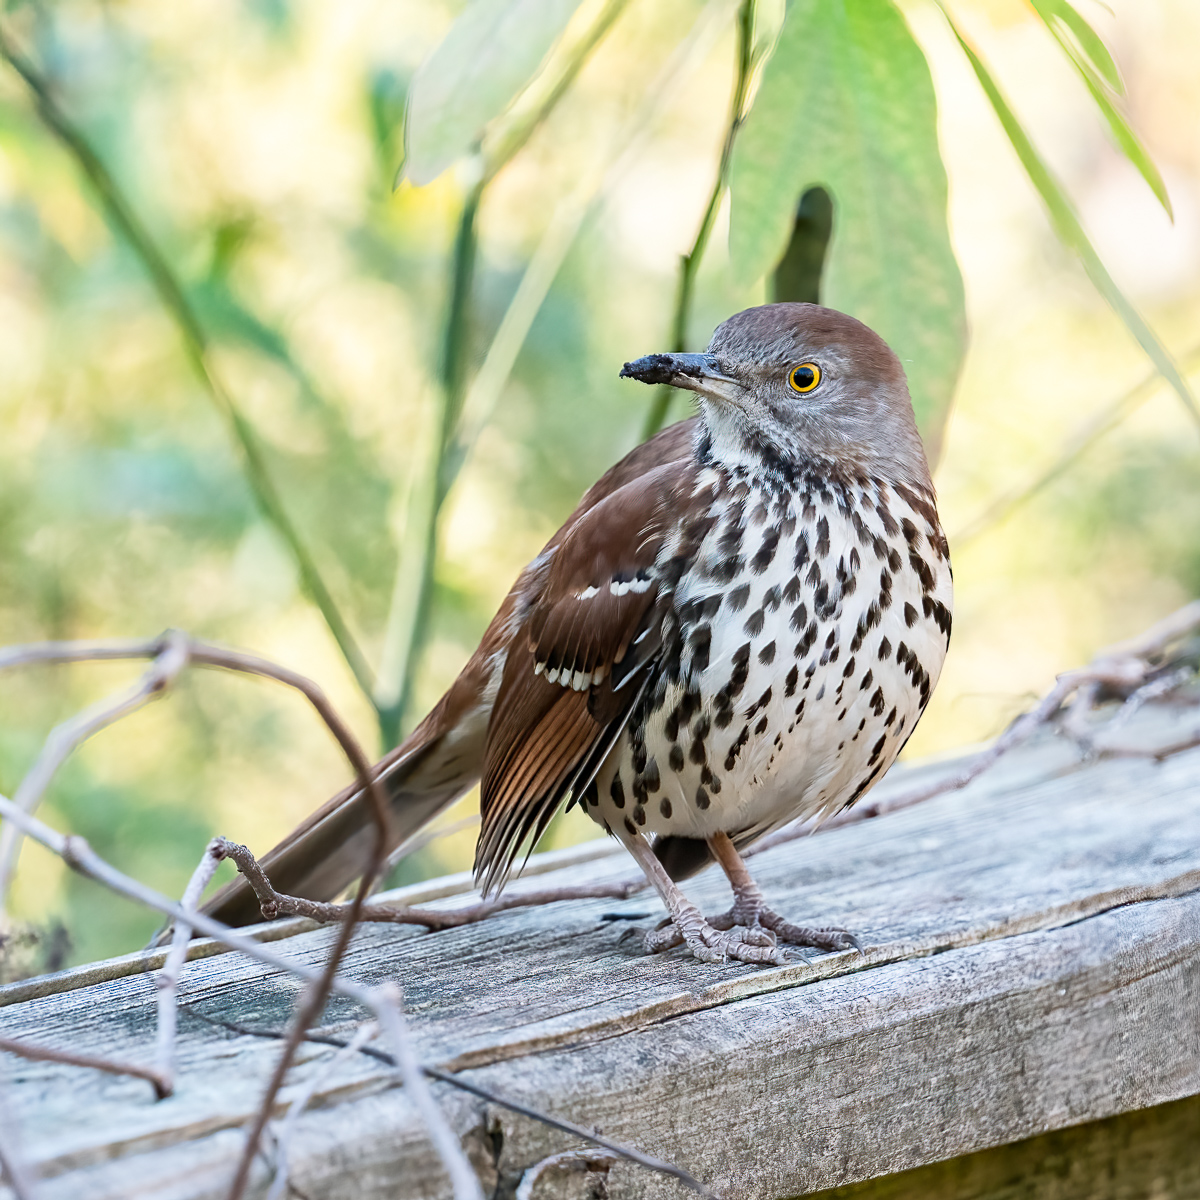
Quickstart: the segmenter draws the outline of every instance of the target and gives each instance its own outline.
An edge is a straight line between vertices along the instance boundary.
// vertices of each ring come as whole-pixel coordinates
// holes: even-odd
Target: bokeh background
[[[436,0],[173,0],[60,0],[5,9],[163,248],[214,337],[214,361],[261,436],[281,490],[368,657],[379,661],[391,611],[409,601],[406,540],[428,456],[452,242],[468,177],[452,169],[428,187],[394,186],[407,84],[461,7]],[[944,753],[994,735],[1061,671],[1200,594],[1200,430],[1161,381],[1137,391],[1114,426],[1079,453],[1068,453],[1093,422],[1152,373],[1144,355],[1062,245],[936,8],[909,0],[901,5],[933,68],[950,193],[950,227],[966,288],[971,340],[936,476],[956,567],[956,627],[943,678],[906,756]],[[139,262],[111,231],[74,163],[40,123],[19,79],[0,70],[0,642],[153,634],[171,626],[262,653],[319,681],[373,750],[379,728],[277,536],[257,513],[224,421],[200,386]],[[488,421],[445,505],[429,642],[416,675],[413,713],[419,717],[458,671],[508,586],[595,477],[638,440],[651,392],[616,378],[624,359],[667,347],[679,255],[689,248],[711,187],[734,72],[731,20],[673,92],[625,171],[583,223]],[[961,0],[954,7],[1067,188],[1110,271],[1197,383],[1200,326],[1200,8],[1191,0],[1080,0],[1124,72],[1129,116],[1162,170],[1175,209],[1174,225],[1113,142],[1080,80],[1022,0]],[[263,850],[348,780],[340,753],[301,699],[265,684],[195,671],[172,695],[93,740],[57,778],[42,814],[156,887],[175,895],[215,831]],[[479,363],[547,223],[628,120],[645,86],[702,7],[693,0],[632,0],[550,119],[491,185],[482,211],[469,360]],[[26,845],[11,901],[16,922],[42,932],[27,969],[136,949],[154,929],[154,917],[73,876],[50,854]],[[0,792],[11,795],[51,726],[137,673],[136,665],[25,669],[0,676]],[[729,313],[765,297],[732,282],[722,212],[697,285],[698,342]],[[398,869],[402,880],[468,867],[475,834],[465,831],[437,842]],[[554,845],[597,835],[575,812],[550,831]]]

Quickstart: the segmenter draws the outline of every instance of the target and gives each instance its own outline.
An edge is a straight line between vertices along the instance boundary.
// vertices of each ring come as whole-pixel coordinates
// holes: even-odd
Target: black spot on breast
[[[868,765],[873,765],[878,759],[886,742],[886,735],[881,735],[875,744],[872,748],[871,754],[868,760]]]
[[[701,785],[696,788],[695,799],[696,806],[702,811],[708,809],[711,802],[708,792],[704,786]]]
[[[903,611],[905,623],[907,627],[912,628],[915,624],[918,616],[917,611],[911,603],[905,602]]]
[[[667,798],[664,797],[660,802],[660,812],[664,819],[670,819],[672,815],[672,808],[671,801]]]
[[[815,620],[810,623],[803,636],[797,643],[794,649],[794,657],[798,659],[803,658],[812,648],[816,641],[818,634],[818,627]]]
[[[815,548],[816,557],[823,558],[828,555],[830,547],[829,525],[826,517],[822,515],[818,521],[816,530],[817,538]]]
[[[888,565],[893,573],[897,573],[902,569],[903,561],[899,551],[894,548],[890,548],[887,555]]]
[[[892,598],[891,587],[892,589],[892,576],[885,567],[881,572],[880,583],[880,589],[878,602],[882,609],[886,609],[890,606]]]
[[[661,785],[660,774],[658,766],[655,758],[651,757],[648,762],[642,776],[647,792],[652,793],[658,791]]]
[[[681,714],[677,705],[671,710],[666,719],[664,725],[664,733],[668,740],[673,741],[677,740],[680,724]]]
[[[794,569],[799,572],[809,560],[810,553],[809,549],[807,535],[802,531],[797,534],[795,545],[795,550],[793,562]]]
[[[637,825],[641,826],[645,825],[646,819],[645,808],[640,804],[633,809],[633,818]]]
[[[878,657],[881,662],[890,656],[892,648],[890,641],[885,635],[881,640],[878,652]]]
[[[735,577],[743,572],[745,567],[745,559],[740,555],[733,555],[722,560],[710,568],[709,574],[715,581],[725,584],[730,583]]]
[[[734,519],[730,521],[722,532],[718,540],[718,552],[723,556],[735,555],[741,548],[743,537],[745,531],[738,514]]]
[[[757,574],[763,573],[774,559],[777,549],[779,538],[779,530],[773,527],[767,529],[764,533],[762,544],[751,560],[750,565],[752,570]]]
[[[881,687],[877,687],[875,691],[872,695],[869,702],[873,712],[877,716],[882,715],[885,702]]]
[[[703,740],[699,738],[694,738],[689,750],[688,755],[689,760],[694,764],[699,764],[704,763],[707,759],[706,748]]]
[[[742,584],[728,593],[727,600],[731,611],[736,613],[742,609],[748,601],[750,590],[749,584]]]
[[[744,725],[742,730],[738,737],[731,745],[726,757],[724,765],[726,771],[731,771],[735,768],[738,757],[742,748],[749,740],[750,733],[748,725]]]
[[[873,681],[873,671],[869,668],[862,678],[860,685],[860,690],[864,690],[870,686]]]
[[[623,822],[628,834],[636,836],[638,833],[638,829],[630,819],[629,817],[625,817]]]
[[[623,809],[625,805],[625,792],[619,772],[614,775],[610,785],[610,797],[615,806],[619,809]]]
[[[929,592],[935,589],[936,582],[932,571],[926,562],[916,552],[909,555],[910,564],[921,583],[924,592]]]
[[[755,736],[761,735],[768,727],[768,717],[765,715],[760,718],[754,729]]]
[[[909,518],[906,517],[901,520],[901,528],[904,537],[909,546],[913,547],[919,539],[919,532],[916,526]]]
[[[899,531],[899,527],[895,519],[891,514],[881,496],[877,502],[876,506],[876,510],[879,516],[885,532],[888,537],[895,537]]]
[[[897,709],[894,705],[884,721],[885,728],[891,725],[896,718],[897,713]]]
[[[669,766],[673,771],[678,772],[682,770],[684,766],[684,757],[682,749],[677,743],[671,746],[669,753]]]
[[[800,632],[804,627],[808,620],[808,612],[807,607],[803,602],[798,604],[791,614],[789,620],[789,625],[794,632]]]
[[[843,674],[843,679],[848,678],[853,673],[855,666],[855,659],[853,655],[851,655],[844,667]]]
[[[925,595],[922,601],[925,618],[933,618],[938,627],[948,640],[950,636],[952,621],[952,616],[949,609],[942,602]]]
[[[764,594],[762,602],[762,608],[766,611],[775,612],[780,607],[782,596],[781,588],[777,585],[767,589]]]
[[[765,615],[762,609],[760,608],[751,613],[746,620],[743,627],[745,632],[752,637],[757,637],[763,630],[765,622]]]
[[[689,636],[689,643],[692,649],[691,667],[694,672],[702,672],[708,667],[710,655],[711,641],[711,627],[706,624],[697,627]]]
[[[785,697],[790,698],[795,692],[798,681],[798,668],[794,663],[785,679]]]
[[[775,641],[771,641],[760,650],[758,654],[759,661],[764,665],[768,665],[774,661],[776,650],[776,645]]]

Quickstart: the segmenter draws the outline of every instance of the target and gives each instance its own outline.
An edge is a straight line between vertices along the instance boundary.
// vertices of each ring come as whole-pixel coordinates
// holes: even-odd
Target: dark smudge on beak
[[[728,378],[720,369],[715,356],[708,354],[679,353],[675,354],[652,354],[624,364],[619,377],[633,378],[648,384],[666,384],[688,388],[690,381],[698,381],[707,379],[724,380]]]

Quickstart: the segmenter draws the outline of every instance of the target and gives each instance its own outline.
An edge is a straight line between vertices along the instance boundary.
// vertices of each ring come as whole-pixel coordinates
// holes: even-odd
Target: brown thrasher
[[[699,397],[699,416],[667,429],[630,453],[596,483],[538,557],[522,572],[462,673],[412,735],[379,765],[391,802],[394,845],[481,781],[482,824],[474,869],[485,891],[502,886],[522,848],[536,841],[565,800],[575,802],[631,851],[666,904],[671,921],[646,937],[651,951],[685,942],[700,960],[783,961],[776,939],[837,950],[855,943],[844,930],[794,927],[767,908],[738,851],[794,817],[831,814],[854,803],[885,773],[913,731],[940,673],[950,636],[952,591],[948,550],[902,367],[884,341],[856,319],[812,304],[775,304],[743,311],[721,324],[705,354],[658,354],[625,364],[622,376],[689,389]],[[353,787],[326,803],[262,861],[277,891],[324,901],[343,890],[364,869],[374,832],[366,797]],[[731,912],[708,922],[674,883],[711,859],[725,869],[736,897]],[[259,919],[255,899],[240,877],[215,897],[208,911],[236,925]]]

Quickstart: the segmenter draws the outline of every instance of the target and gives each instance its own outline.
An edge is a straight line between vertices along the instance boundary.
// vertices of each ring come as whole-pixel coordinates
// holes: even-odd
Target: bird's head
[[[903,370],[897,357],[880,337],[856,319],[816,304],[780,303],[748,309],[733,316],[718,327],[705,354],[653,354],[624,365],[621,376],[688,389],[697,394],[712,459],[725,465],[791,471],[811,465],[857,469],[892,481],[930,487],[929,473]]]

